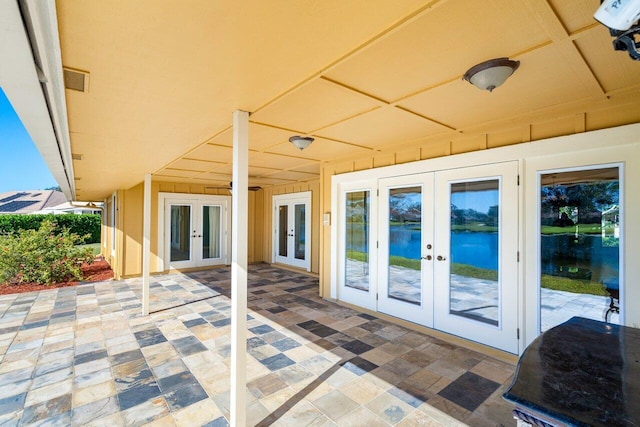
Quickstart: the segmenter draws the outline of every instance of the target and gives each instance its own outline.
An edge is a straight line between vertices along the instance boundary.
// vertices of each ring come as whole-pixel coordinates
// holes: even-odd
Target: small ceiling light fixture
[[[294,136],[288,139],[297,149],[303,150],[309,146],[314,140],[314,138],[312,137],[305,137],[301,136],[297,135],[299,136]]]
[[[519,66],[520,62],[503,58],[498,58],[483,62],[472,67],[464,74],[463,79],[469,82],[475,86],[483,90],[493,91],[497,87],[503,84],[509,76],[511,76]]]

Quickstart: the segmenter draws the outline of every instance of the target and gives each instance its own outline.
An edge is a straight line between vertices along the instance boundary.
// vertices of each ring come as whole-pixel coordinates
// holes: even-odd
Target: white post
[[[232,231],[231,298],[232,305],[231,316],[231,361],[230,424],[234,427],[244,427],[246,423],[246,373],[247,281],[248,210],[248,124],[249,113],[237,109],[233,114],[233,159],[232,190]]]
[[[149,300],[150,278],[150,240],[151,218],[151,174],[145,174],[144,180],[143,203],[143,235],[142,258],[142,315],[145,316],[149,315]]]

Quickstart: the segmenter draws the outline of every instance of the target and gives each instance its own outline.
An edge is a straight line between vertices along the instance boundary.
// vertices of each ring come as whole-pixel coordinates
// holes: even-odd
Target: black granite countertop
[[[574,318],[545,332],[531,343],[520,358],[513,383],[502,396],[529,414],[540,414],[545,418],[561,425],[582,426],[640,426],[640,329],[621,326],[578,317]]]

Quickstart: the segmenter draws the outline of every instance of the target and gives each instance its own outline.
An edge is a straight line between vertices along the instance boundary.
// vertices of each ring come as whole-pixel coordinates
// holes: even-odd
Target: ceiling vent
[[[64,74],[64,78],[65,88],[82,92],[88,92],[88,85],[89,75],[88,73],[70,69],[63,69]]]

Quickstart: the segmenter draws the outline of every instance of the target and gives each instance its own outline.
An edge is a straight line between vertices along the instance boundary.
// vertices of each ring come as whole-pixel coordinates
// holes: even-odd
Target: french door
[[[518,173],[516,161],[440,172],[436,175],[436,196],[435,205],[438,222],[435,232],[437,248],[434,254],[435,291],[434,328],[513,353],[518,353],[518,240]]]
[[[310,255],[311,247],[311,192],[297,193],[273,196],[274,216],[274,226],[273,257],[275,262],[289,265],[311,271],[311,259]]]
[[[347,262],[340,272],[339,299],[348,302],[514,353],[518,352],[517,291],[518,206],[517,161],[490,165],[378,179],[377,188],[355,188],[344,193],[345,226],[342,232],[345,250],[339,257]],[[369,274],[369,267],[375,268],[376,275]],[[370,193],[379,196],[371,200]]]
[[[379,288],[378,293],[378,311],[431,327],[433,326],[433,229],[434,225],[433,206],[433,173],[422,174],[383,179],[379,181],[379,230],[378,237],[380,252],[378,267]]]
[[[184,195],[180,198],[164,198],[164,245],[165,263],[169,263],[169,268],[178,269],[224,264],[228,263],[228,251],[229,197],[223,196],[194,196]]]

